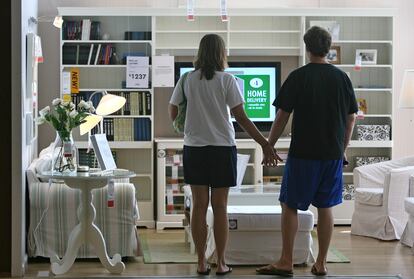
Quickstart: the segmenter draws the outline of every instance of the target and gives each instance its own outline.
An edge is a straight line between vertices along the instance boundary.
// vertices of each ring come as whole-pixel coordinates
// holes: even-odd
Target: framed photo
[[[325,29],[331,34],[332,40],[333,41],[337,41],[339,40],[340,24],[335,21],[322,21],[316,20],[318,21],[310,21],[310,27],[317,26],[318,26]]]
[[[340,46],[332,46],[327,55],[327,61],[332,64],[341,64],[341,55]]]
[[[361,64],[364,65],[373,65],[377,64],[377,50],[375,49],[357,49],[356,52],[356,57],[358,57],[358,55],[361,59]]]

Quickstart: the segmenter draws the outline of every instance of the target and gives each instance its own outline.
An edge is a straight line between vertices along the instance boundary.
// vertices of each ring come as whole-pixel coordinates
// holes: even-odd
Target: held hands
[[[262,163],[264,165],[269,167],[273,167],[277,166],[278,162],[282,162],[283,160],[276,154],[276,150],[268,143],[266,145],[262,146],[262,148],[264,156]]]

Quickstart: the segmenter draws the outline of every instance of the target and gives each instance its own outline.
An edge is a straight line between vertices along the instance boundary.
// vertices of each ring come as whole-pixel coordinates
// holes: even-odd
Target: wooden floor
[[[350,236],[350,227],[346,226],[340,226],[335,228],[332,244],[340,251],[351,260],[351,263],[328,264],[329,274],[334,275],[400,275],[404,278],[414,278],[414,256],[413,252],[410,248],[403,246],[397,241],[386,242],[364,237]],[[141,258],[136,258],[126,263],[126,269],[122,276],[173,276],[194,275],[197,267],[193,264],[144,264]],[[69,272],[61,277],[111,276],[102,266],[97,260],[90,261],[77,261]],[[29,261],[29,267],[25,277],[41,277],[46,275],[49,270],[49,264],[45,262],[41,263],[33,263]],[[232,274],[245,275],[253,275],[255,267],[235,267]],[[303,274],[310,275],[310,267],[301,267],[295,269],[294,273],[300,275]],[[145,230],[140,230],[141,234],[150,234],[157,233],[153,230]],[[169,233],[167,230],[160,233]]]

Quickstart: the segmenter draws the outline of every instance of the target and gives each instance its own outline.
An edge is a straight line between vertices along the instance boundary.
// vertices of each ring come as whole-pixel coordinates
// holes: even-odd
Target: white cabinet
[[[183,227],[182,221],[184,218],[184,181],[182,159],[183,140],[177,139],[166,139],[161,138],[155,139],[157,151],[157,220],[156,225],[159,230],[170,227]],[[238,153],[251,155],[250,157],[242,185],[251,185],[261,183],[261,168],[260,164],[262,156],[261,152],[256,143],[250,140],[237,140]]]

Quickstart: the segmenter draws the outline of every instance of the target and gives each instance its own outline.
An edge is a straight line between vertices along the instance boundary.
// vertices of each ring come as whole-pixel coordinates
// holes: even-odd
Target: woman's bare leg
[[[195,186],[191,185],[192,196],[193,200],[192,210],[191,227],[192,235],[198,257],[198,271],[202,272],[206,271],[207,267],[207,262],[205,256],[206,245],[207,237],[207,232],[206,215],[209,202],[209,187],[199,185]]]
[[[227,204],[229,188],[224,187],[222,188],[212,188],[211,193],[211,202],[213,210],[214,218],[214,234],[216,246],[217,260],[217,272],[224,272],[228,270],[228,268],[225,262],[225,251],[227,243],[228,237],[228,227]]]

